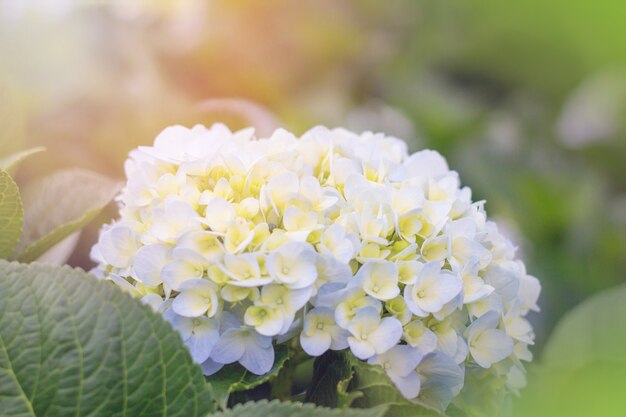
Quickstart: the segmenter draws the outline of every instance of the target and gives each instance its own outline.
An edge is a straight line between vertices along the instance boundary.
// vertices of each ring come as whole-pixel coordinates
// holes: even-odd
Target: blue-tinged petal
[[[329,333],[322,331],[315,331],[308,335],[301,333],[300,338],[300,342],[302,347],[306,353],[312,356],[319,356],[326,352],[330,348],[332,340],[331,336]]]
[[[213,320],[206,318],[197,318],[192,319],[193,327],[192,334],[185,342],[189,349],[193,360],[199,364],[203,363],[210,355],[219,338],[218,324]]]
[[[201,367],[204,375],[207,376],[213,375],[223,368],[224,364],[216,362],[210,358],[209,358],[201,364]]]
[[[211,358],[217,362],[225,364],[236,362],[241,358],[245,351],[245,338],[242,334],[242,330],[235,328],[231,328],[222,334],[211,352]]]
[[[392,373],[389,374],[390,379],[402,394],[406,398],[411,399],[415,398],[419,395],[421,387],[421,383],[419,375],[415,371],[411,371],[407,376],[402,377]]]
[[[265,348],[255,343],[251,343],[246,346],[245,351],[239,361],[247,370],[256,375],[263,375],[270,371],[273,365],[275,356],[274,350],[272,346]]]

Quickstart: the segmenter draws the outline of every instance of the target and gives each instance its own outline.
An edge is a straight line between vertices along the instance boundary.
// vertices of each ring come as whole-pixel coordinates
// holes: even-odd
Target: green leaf
[[[14,253],[15,249],[18,244],[23,225],[23,209],[18,187],[6,171],[0,170],[0,258],[6,259]]]
[[[28,157],[35,154],[45,151],[45,147],[36,147],[28,149],[23,150],[7,155],[3,155],[0,159],[0,169],[3,169],[10,173],[14,171],[18,164]]]
[[[626,409],[626,396],[624,396],[624,381],[626,377],[626,367],[602,363],[598,363],[573,370],[569,369],[560,369],[556,371],[550,368],[533,369],[528,376],[528,384],[512,407],[514,417],[623,417]]]
[[[357,398],[364,394],[359,391],[348,392],[349,385],[352,379],[354,372],[349,362],[343,359],[340,354],[330,352],[315,359],[313,380],[306,395],[306,401],[314,403],[321,406],[332,407],[348,407]]]
[[[319,407],[309,404],[274,401],[270,402],[264,401],[260,401],[236,405],[234,408],[213,414],[216,417],[384,417],[386,410],[386,406],[380,406],[368,409],[359,410],[355,409],[334,409]]]
[[[626,377],[626,358],[624,354],[626,343],[626,285],[621,285],[591,297],[566,315],[557,325],[545,348],[542,363],[531,368],[528,378],[528,385],[513,408],[515,417],[587,417],[591,416],[614,417],[622,417],[626,408],[626,398],[623,394]]]
[[[590,298],[574,309],[562,319],[556,327],[544,351],[543,362],[545,366],[573,369],[582,367],[595,362],[613,363],[626,366],[626,355],[624,355],[624,346],[626,346],[626,294],[626,285],[622,285],[603,292]]]
[[[288,348],[284,345],[277,345],[275,348],[275,360],[272,369],[266,374],[260,376],[251,373],[238,363],[228,365],[223,368],[218,373],[206,378],[211,385],[214,397],[219,407],[225,409],[228,401],[229,395],[234,392],[250,390],[272,379],[277,376],[280,370],[288,359]]]
[[[314,377],[311,386],[313,387],[307,394],[307,400],[317,404],[333,407],[342,407],[369,408],[379,405],[385,405],[387,409],[386,417],[441,417],[440,413],[417,400],[407,400],[395,387],[381,367],[371,365],[359,360],[348,352],[329,352],[316,360]]]
[[[80,270],[36,264],[29,265],[0,261],[0,410],[2,415],[15,417],[30,416],[60,417],[65,416],[204,416],[213,409],[211,394],[200,369],[192,360],[179,335],[158,315],[108,282],[98,280]]]
[[[35,181],[24,188],[22,195],[23,203],[25,210],[24,229],[18,251],[17,259],[22,262],[31,262],[37,259],[52,247],[70,235],[86,226],[111,200],[121,187],[120,183],[93,172],[80,169],[70,169],[57,172]]]

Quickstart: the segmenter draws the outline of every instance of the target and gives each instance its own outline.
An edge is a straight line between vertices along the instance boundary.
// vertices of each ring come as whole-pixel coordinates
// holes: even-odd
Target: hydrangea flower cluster
[[[299,138],[280,128],[268,138],[255,138],[253,128],[234,132],[219,123],[209,128],[172,126],[164,130],[150,147],[141,147],[131,152],[125,167],[128,183],[119,197],[121,220],[104,227],[92,252],[99,275],[113,281],[164,315],[181,334],[194,359],[209,376],[227,364],[238,362],[254,374],[267,374],[274,362],[274,345],[297,337],[303,350],[313,357],[328,351],[349,349],[357,358],[382,367],[405,397],[414,398],[427,391],[445,404],[461,391],[466,373],[477,368],[505,381],[512,390],[520,386],[524,373],[521,361],[530,361],[534,332],[524,316],[531,310],[538,310],[539,280],[527,274],[523,263],[515,258],[515,248],[486,217],[482,202],[472,202],[470,188],[461,187],[458,176],[437,152],[426,150],[409,155],[404,141],[379,134],[316,127]]]

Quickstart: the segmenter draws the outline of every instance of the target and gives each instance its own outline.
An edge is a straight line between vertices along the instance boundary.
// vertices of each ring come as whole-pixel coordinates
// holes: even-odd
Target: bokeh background
[[[541,314],[532,317],[538,333],[535,352],[539,357],[556,323],[568,310],[593,294],[626,281],[626,2],[618,0],[531,0],[507,2],[492,0],[357,0],[353,1],[221,0],[0,0],[0,145],[2,153],[42,144],[48,151],[28,159],[16,177],[20,185],[60,168],[79,166],[122,179],[124,158],[130,149],[150,142],[166,125],[223,122],[234,128],[254,123],[263,134],[276,123],[300,134],[316,124],[385,132],[406,139],[412,151],[427,147],[441,151],[479,199],[487,199],[487,210],[517,243],[530,272],[542,280]],[[96,236],[98,223],[85,230],[70,263],[89,269],[88,251]],[[114,206],[99,220],[103,222],[116,215]]]

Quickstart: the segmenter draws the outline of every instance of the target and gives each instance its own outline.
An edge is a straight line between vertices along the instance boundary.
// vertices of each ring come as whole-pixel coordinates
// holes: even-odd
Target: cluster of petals
[[[461,186],[458,176],[439,153],[427,149],[410,155],[404,141],[383,135],[317,127],[298,137],[280,128],[268,138],[255,138],[253,128],[232,132],[221,123],[208,127],[169,127],[159,134],[153,145],[132,150],[125,166],[128,182],[118,198],[121,219],[104,227],[92,252],[97,274],[111,280],[164,315],[180,333],[195,360],[208,376],[219,371],[224,365],[237,362],[254,374],[268,373],[274,362],[274,346],[295,338],[310,356],[319,356],[330,350],[350,350],[357,358],[382,367],[406,398],[425,398],[444,407],[460,392],[468,372],[488,372],[513,391],[523,385],[524,369],[522,362],[531,360],[529,349],[535,334],[524,315],[538,308],[539,280],[527,274],[511,243],[486,216],[483,202],[472,202],[470,189]]]

